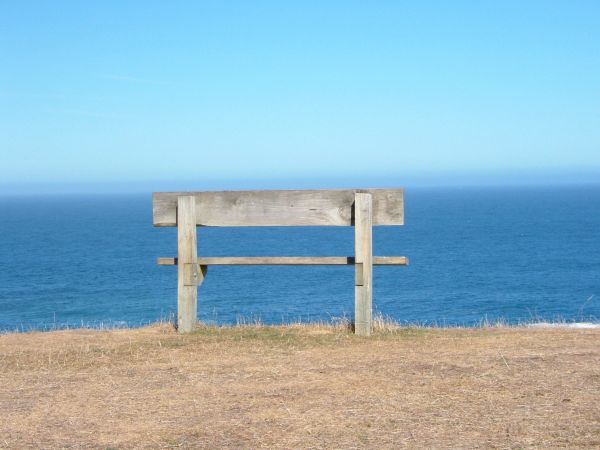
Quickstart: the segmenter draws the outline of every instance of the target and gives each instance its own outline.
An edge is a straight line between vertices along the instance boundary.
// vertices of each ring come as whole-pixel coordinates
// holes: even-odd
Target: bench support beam
[[[198,265],[197,250],[197,238],[195,204],[195,198],[191,196],[182,196],[178,198],[177,209],[178,251],[178,317],[177,324],[179,333],[191,332],[195,327],[197,320],[197,298],[198,286],[202,281],[204,277],[201,269]]]
[[[372,326],[372,268],[373,264],[372,247],[372,226],[373,222],[372,207],[372,195],[368,193],[356,193],[354,206],[355,228],[355,330],[356,335],[368,336],[371,334]]]
[[[198,256],[198,266],[231,266],[266,265],[270,266],[289,265],[299,266],[314,265],[355,265],[355,257],[330,256],[318,257],[298,257],[294,256],[258,257],[253,256],[233,257],[202,257]],[[373,256],[373,265],[409,265],[408,258],[403,256]],[[157,259],[157,265],[169,266],[178,265],[177,257],[161,257]]]

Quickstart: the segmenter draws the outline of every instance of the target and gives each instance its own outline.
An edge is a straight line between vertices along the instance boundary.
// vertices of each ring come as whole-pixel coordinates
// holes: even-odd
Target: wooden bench
[[[372,265],[408,265],[407,257],[400,256],[372,256],[372,225],[402,225],[404,221],[403,189],[352,189],[348,190],[286,190],[199,192],[161,192],[153,194],[153,225],[159,227],[178,227],[178,254],[176,258],[158,258],[158,265],[178,265],[178,329],[180,333],[192,332],[197,320],[197,289],[204,279],[209,265],[355,265],[355,308],[354,327],[356,334],[370,335],[372,326]],[[355,256],[305,257],[198,257],[196,226],[234,227],[239,226],[355,226]]]

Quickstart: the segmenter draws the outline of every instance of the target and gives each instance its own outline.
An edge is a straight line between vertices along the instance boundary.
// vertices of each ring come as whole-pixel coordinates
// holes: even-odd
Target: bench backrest
[[[153,193],[153,224],[158,227],[177,226],[177,200],[179,196],[195,196],[196,226],[347,226],[354,225],[354,209],[355,193],[370,193],[372,197],[372,225],[402,225],[404,221],[404,197],[402,189],[348,189],[344,190],[275,190],[241,191],[168,192]]]

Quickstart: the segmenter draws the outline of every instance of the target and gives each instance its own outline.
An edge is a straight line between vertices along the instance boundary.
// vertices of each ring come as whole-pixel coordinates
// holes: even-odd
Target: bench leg
[[[197,240],[195,206],[195,198],[192,196],[182,196],[178,198],[177,215],[178,243],[178,317],[177,324],[179,333],[187,333],[193,331],[195,325],[197,321],[197,294],[199,281],[203,279],[203,275],[198,265],[197,252]]]
[[[357,335],[370,336],[372,328],[372,198],[371,194],[365,193],[356,193],[354,206],[355,216],[355,332]]]

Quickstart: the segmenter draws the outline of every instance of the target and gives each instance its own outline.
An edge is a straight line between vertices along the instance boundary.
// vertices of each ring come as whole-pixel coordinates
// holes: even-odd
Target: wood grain
[[[355,265],[355,257],[330,256],[332,257],[289,257],[198,257],[198,266],[221,265]],[[408,258],[403,256],[373,256],[373,265],[408,265]],[[161,257],[157,259],[157,265],[177,265],[177,258],[169,257]]]
[[[178,329],[179,333],[187,333],[193,331],[197,320],[197,286],[199,282],[200,274],[197,258],[197,237],[195,219],[195,201],[193,196],[183,196],[178,198],[177,209],[178,244]]]
[[[354,225],[353,208],[355,193],[363,192],[372,194],[372,213],[374,225],[402,225],[404,221],[404,202],[402,189],[349,189],[345,190],[285,190],[239,191],[171,192],[158,192],[153,194],[153,226],[177,226],[176,216],[177,198],[181,196],[194,196],[196,211],[196,225],[203,226],[346,226]]]
[[[356,266],[355,285],[355,333],[358,335],[368,336],[371,334],[372,322],[372,210],[372,198],[371,194],[365,193],[356,193],[355,206],[355,262]]]

